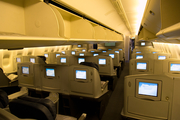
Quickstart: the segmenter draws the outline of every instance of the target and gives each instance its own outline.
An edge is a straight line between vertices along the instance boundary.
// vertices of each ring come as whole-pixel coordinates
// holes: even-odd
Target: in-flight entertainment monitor
[[[180,71],[180,61],[179,63],[175,62],[170,62],[170,66],[168,67],[170,67],[169,72],[172,73],[178,73],[179,75]]]
[[[46,77],[55,77],[55,68],[45,68],[46,72]]]
[[[92,55],[94,56],[96,56],[100,55],[96,53],[94,54]]]
[[[76,45],[80,48],[82,46],[80,45]]]
[[[48,54],[44,54],[44,55],[47,59],[48,55]]]
[[[136,69],[139,70],[147,70],[147,62],[137,62],[136,65]]]
[[[106,51],[101,51],[104,53],[106,53]]]
[[[83,49],[82,52],[85,52],[87,50]]]
[[[145,42],[141,42],[141,46],[145,46]]]
[[[110,57],[114,58],[114,54],[109,54]]]
[[[56,54],[56,59],[59,55],[60,57],[60,54]]]
[[[84,80],[88,79],[87,78],[86,70],[75,70],[76,74],[76,79]]]
[[[75,55],[75,51],[72,51],[71,54],[74,55]]]
[[[158,56],[158,60],[162,60],[166,59],[166,56]]]
[[[143,59],[143,55],[136,55],[136,59]]]
[[[119,53],[119,51],[115,51],[115,53]]]
[[[140,52],[135,52],[138,53],[142,53]]]
[[[107,50],[111,50],[113,49],[109,49]]]
[[[62,51],[63,54],[65,54],[65,51]]]
[[[84,53],[80,53],[79,56],[84,56]]]
[[[85,62],[85,58],[78,58],[78,62],[80,65],[81,62]]]
[[[28,75],[29,73],[29,67],[25,66],[22,66],[22,74],[24,74]]]
[[[61,63],[66,63],[66,58],[62,58],[60,59]]]
[[[159,52],[152,52],[154,54]]]
[[[35,58],[30,58],[30,62],[35,63]]]
[[[106,65],[106,59],[101,59],[100,57],[99,61],[99,65]]]
[[[21,62],[21,58],[16,58],[16,62]]]
[[[161,94],[161,89],[162,85],[161,87],[161,82],[160,80],[156,80],[136,79],[136,97],[139,98],[147,99],[152,100],[160,100]]]
[[[92,51],[90,52],[94,52],[96,51]]]
[[[121,50],[122,52],[122,49],[118,49]]]

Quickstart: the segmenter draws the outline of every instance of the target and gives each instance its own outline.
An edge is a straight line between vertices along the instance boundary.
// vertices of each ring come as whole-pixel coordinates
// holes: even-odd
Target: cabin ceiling
[[[52,0],[59,3],[85,16],[101,23],[116,31],[128,36],[133,36],[137,35],[140,27],[140,25],[143,15],[147,0]]]

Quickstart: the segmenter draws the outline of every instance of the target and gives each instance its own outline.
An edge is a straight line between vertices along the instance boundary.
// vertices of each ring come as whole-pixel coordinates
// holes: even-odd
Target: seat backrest
[[[0,108],[5,108],[7,106],[9,101],[8,100],[8,96],[6,92],[0,89]]]
[[[52,102],[51,104],[51,101],[47,99],[35,98],[33,98],[28,96],[25,96],[21,97],[17,99],[12,100],[9,104],[9,106],[11,113],[15,115],[20,118],[31,118],[41,120],[55,120],[56,114],[55,105],[54,107]]]
[[[96,68],[99,72],[99,68],[97,64],[93,62],[81,62],[80,65],[84,65]]]

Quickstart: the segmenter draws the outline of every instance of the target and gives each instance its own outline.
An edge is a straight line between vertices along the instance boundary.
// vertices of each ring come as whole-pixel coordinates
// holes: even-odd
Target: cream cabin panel
[[[104,28],[98,25],[96,25],[95,27],[94,25],[95,35],[95,39],[106,39],[107,34]]]
[[[25,24],[24,15],[23,0],[1,0],[0,3],[1,7],[0,8],[0,12],[1,10],[0,14],[1,18],[0,16],[0,31],[3,32],[14,33],[21,34],[25,35]]]

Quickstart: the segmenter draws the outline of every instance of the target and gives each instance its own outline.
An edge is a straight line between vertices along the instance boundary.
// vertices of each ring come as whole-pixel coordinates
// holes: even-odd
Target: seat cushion
[[[5,108],[8,104],[9,100],[8,102],[8,96],[6,92],[0,89],[0,103],[2,104],[1,106],[0,104],[1,108]]]
[[[33,102],[28,101],[19,99],[16,99],[12,100],[9,104],[9,106],[11,113],[20,118],[31,118],[41,120],[54,120],[54,119],[51,113],[46,106],[43,105],[39,103]]]
[[[32,102],[39,103],[47,107],[51,113],[54,119],[56,118],[56,114],[57,114],[56,108],[54,104],[51,100],[42,98],[38,98],[32,97],[25,95],[20,97],[19,98],[19,99],[28,101]]]

